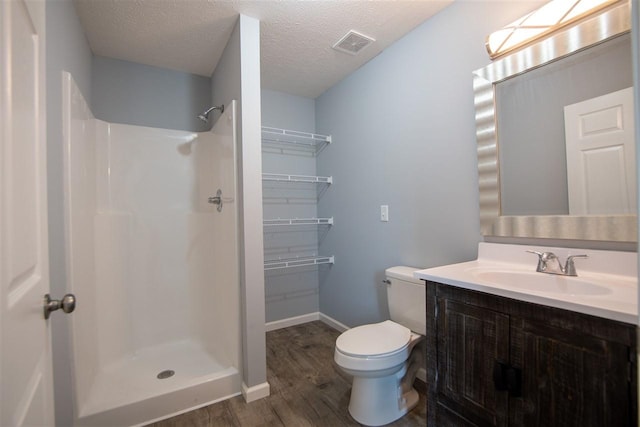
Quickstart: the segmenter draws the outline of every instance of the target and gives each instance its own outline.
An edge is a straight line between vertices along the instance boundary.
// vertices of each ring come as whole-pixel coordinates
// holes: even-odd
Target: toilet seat
[[[411,332],[408,328],[389,320],[380,323],[364,325],[353,328],[340,335],[336,341],[336,349],[345,355],[353,357],[361,357],[365,358],[390,356],[405,349],[408,346],[411,339]]]

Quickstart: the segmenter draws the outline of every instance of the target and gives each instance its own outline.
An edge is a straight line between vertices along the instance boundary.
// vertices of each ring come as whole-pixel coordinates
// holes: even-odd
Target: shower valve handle
[[[209,197],[208,199],[208,203],[217,205],[217,211],[221,213],[223,205],[222,197],[222,193],[221,189],[217,189],[216,196]]]
[[[46,294],[44,301],[44,316],[47,320],[50,316],[51,312],[61,309],[66,313],[70,313],[75,310],[76,302],[76,297],[72,294],[67,294],[60,300],[53,300],[50,298],[50,294]]]

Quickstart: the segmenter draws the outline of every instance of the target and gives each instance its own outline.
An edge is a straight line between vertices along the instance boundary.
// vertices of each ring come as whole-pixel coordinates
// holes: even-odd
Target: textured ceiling
[[[212,74],[232,31],[239,13],[261,20],[261,67],[263,88],[276,90],[307,97],[315,98],[379,53],[385,48],[449,4],[454,0],[420,0],[404,1],[382,0],[266,0],[259,1],[224,0],[75,0],[75,5],[93,53],[98,55],[207,76]],[[352,29],[377,40],[355,56],[333,50],[331,46]]]

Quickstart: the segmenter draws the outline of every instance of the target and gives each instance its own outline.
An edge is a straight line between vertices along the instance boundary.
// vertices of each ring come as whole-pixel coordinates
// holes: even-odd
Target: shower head
[[[208,108],[204,112],[197,116],[200,120],[204,121],[205,123],[209,121],[209,116],[211,112],[215,110],[219,110],[221,114],[224,112],[224,105],[219,105],[221,106],[216,106]]]

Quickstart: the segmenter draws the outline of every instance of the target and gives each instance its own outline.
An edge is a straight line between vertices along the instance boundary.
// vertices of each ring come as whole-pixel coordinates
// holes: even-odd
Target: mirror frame
[[[637,215],[589,215],[581,216],[559,215],[529,216],[501,216],[500,182],[495,91],[495,84],[615,37],[627,34],[631,30],[630,2],[624,1],[558,32],[539,42],[495,61],[483,68],[473,72],[473,81],[478,161],[480,223],[482,236],[489,237],[539,238],[631,242],[637,242]]]

